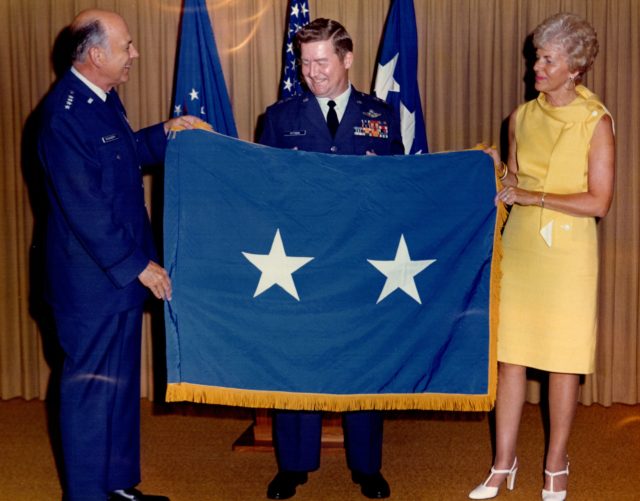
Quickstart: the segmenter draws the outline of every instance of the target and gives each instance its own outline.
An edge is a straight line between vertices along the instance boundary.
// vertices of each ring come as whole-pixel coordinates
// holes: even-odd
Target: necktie
[[[336,109],[335,111],[336,102],[332,100],[328,101],[329,110],[327,116],[327,125],[332,136],[335,137],[336,132],[339,125]]]

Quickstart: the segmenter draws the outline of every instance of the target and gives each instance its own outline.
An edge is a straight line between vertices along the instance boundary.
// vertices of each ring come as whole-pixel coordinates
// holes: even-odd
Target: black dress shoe
[[[164,496],[144,494],[138,490],[133,488],[128,489],[120,490],[113,492],[108,495],[108,501],[171,501],[168,497]]]
[[[353,482],[360,485],[362,494],[366,497],[372,499],[382,499],[390,496],[390,488],[387,482],[381,473],[379,472],[372,474],[364,474],[356,471],[352,471],[352,478]]]
[[[307,482],[308,476],[307,472],[279,471],[269,485],[267,492],[267,497],[270,499],[288,499],[294,496],[296,492],[296,487]]]

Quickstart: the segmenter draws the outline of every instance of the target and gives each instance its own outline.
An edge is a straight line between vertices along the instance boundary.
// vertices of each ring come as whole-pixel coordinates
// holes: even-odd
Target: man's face
[[[104,22],[104,27],[107,34],[107,49],[100,48],[103,52],[103,63],[100,69],[102,76],[106,82],[109,89],[123,83],[128,81],[130,68],[134,59],[138,58],[139,54],[133,44],[126,24],[122,18],[113,16]]]
[[[347,89],[349,81],[348,76],[348,70],[352,63],[353,55],[350,51],[345,55],[342,61],[335,52],[331,40],[301,44],[301,71],[309,90],[317,97],[326,97],[332,99],[343,93]]]

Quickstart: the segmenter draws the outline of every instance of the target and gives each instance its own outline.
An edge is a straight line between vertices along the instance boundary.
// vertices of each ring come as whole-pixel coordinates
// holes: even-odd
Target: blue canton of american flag
[[[309,9],[307,0],[303,1],[291,0],[289,4],[287,31],[284,52],[282,78],[280,86],[280,99],[302,94],[302,90],[298,74],[298,62],[296,57],[294,44],[295,36],[299,29],[310,22]]]
[[[185,0],[183,9],[179,42],[179,53],[177,63],[172,113],[174,117],[188,114],[197,116],[211,124],[217,132],[237,138],[237,131],[216,46],[212,28],[205,0]]]

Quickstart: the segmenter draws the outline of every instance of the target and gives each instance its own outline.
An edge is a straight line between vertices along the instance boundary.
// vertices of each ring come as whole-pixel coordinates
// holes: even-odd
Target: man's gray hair
[[[99,20],[94,20],[76,28],[72,28],[71,34],[72,44],[72,52],[71,56],[72,62],[84,62],[90,48],[97,46],[108,48],[107,38],[107,34]]]

